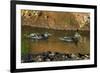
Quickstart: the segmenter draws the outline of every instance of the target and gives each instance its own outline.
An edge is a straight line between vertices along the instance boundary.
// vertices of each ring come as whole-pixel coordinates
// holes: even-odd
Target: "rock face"
[[[56,12],[44,11],[40,11],[26,10],[22,10],[21,13],[21,21],[22,25],[25,25],[34,27],[38,27],[51,29],[62,30],[73,30],[80,29],[89,30],[90,26],[90,20],[89,13],[82,13],[68,12]]]

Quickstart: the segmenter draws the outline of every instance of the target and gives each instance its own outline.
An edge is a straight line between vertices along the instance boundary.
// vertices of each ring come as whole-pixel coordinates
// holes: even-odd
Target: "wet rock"
[[[24,56],[22,56],[21,60],[22,58],[21,62],[23,63],[30,62],[43,62],[56,61],[65,61],[78,60],[87,60],[91,57],[90,56],[89,54],[80,54],[82,53],[74,54],[75,53],[67,54],[65,53],[53,52],[48,51],[46,52],[35,54],[28,54]]]

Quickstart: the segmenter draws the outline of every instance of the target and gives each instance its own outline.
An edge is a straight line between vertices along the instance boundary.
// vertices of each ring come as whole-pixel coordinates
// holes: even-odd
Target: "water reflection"
[[[90,35],[89,33],[91,32],[87,31],[79,31],[79,32],[81,36],[81,37],[78,43],[76,45],[75,42],[65,42],[58,39],[59,37],[63,37],[68,35],[69,36],[73,36],[75,33],[75,31],[64,31],[63,29],[63,31],[47,29],[37,28],[23,27],[22,32],[22,40],[21,51],[22,55],[30,54],[34,54],[46,52],[50,51],[51,52],[57,52],[69,54],[67,53],[71,54],[70,53],[78,54],[77,53],[85,54],[89,54],[90,52]],[[51,36],[46,40],[34,40],[25,38],[24,34],[25,36],[25,34],[36,33],[45,33],[43,32],[47,32],[53,35]]]

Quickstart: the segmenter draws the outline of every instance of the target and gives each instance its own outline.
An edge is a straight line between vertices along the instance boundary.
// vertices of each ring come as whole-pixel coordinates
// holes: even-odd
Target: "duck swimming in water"
[[[52,35],[50,34],[46,32],[47,33],[42,34],[34,33],[32,33],[26,37],[33,39],[34,40],[35,40],[48,39],[49,35],[50,36]]]
[[[77,31],[74,36],[70,36],[60,37],[59,40],[67,42],[76,42],[77,43],[78,42],[80,38],[80,35]]]

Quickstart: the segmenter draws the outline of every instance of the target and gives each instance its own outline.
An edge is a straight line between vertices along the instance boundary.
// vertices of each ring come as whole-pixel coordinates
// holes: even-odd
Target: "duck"
[[[59,40],[67,42],[78,42],[80,38],[80,34],[79,33],[75,33],[75,35],[73,36],[68,36],[60,37]]]
[[[46,33],[41,34],[37,33],[32,33],[27,36],[27,37],[32,39],[35,40],[48,39],[49,36],[51,36],[51,34],[46,32]]]
[[[62,41],[68,42],[72,42],[73,40],[73,38],[71,37],[60,37],[59,39]]]

